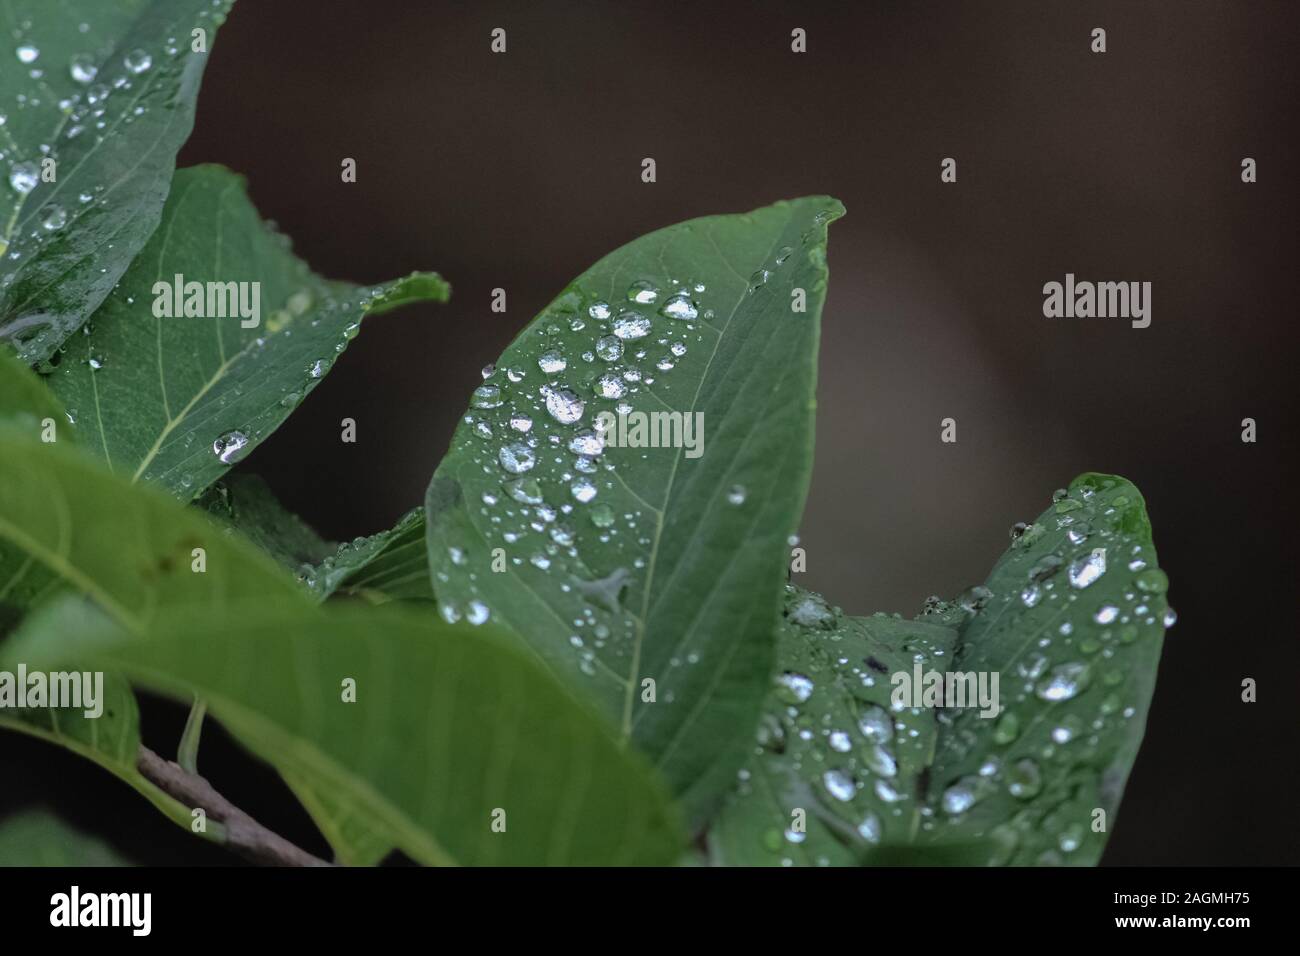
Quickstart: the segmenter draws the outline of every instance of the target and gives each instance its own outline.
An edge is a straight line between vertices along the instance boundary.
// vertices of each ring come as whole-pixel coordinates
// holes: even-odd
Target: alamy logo
[[[153,313],[156,318],[228,318],[239,317],[241,328],[256,328],[260,323],[260,281],[201,282],[185,280],[183,274],[176,274],[171,284],[161,279],[151,288],[154,295]]]
[[[81,708],[86,718],[95,719],[103,714],[103,672],[52,672],[28,671],[26,665],[20,664],[16,673],[8,671],[0,671],[0,709],[55,708]]]
[[[956,672],[924,671],[920,662],[915,662],[912,674],[905,671],[895,672],[890,679],[894,688],[890,699],[896,710],[907,707],[926,708],[955,708],[980,707],[980,718],[994,718],[1001,712],[999,690],[1000,676],[998,672]]]
[[[685,448],[685,458],[699,458],[704,452],[704,412],[657,411],[653,412],[630,411],[617,414],[610,411],[602,411],[596,417],[596,430],[604,446],[635,448]]]
[[[1043,314],[1050,318],[1066,317],[1071,318],[1108,317],[1129,318],[1133,328],[1147,328],[1151,323],[1151,281],[1107,282],[1076,281],[1074,274],[1067,272],[1064,283],[1051,281],[1043,286]]]
[[[50,924],[54,927],[130,927],[136,937],[147,936],[151,933],[151,893],[81,893],[78,885],[73,885],[68,893],[56,893],[51,898]]]

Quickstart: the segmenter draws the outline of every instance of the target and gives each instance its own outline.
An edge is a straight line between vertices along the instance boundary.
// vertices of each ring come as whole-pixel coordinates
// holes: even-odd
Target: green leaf
[[[113,618],[134,633],[148,633],[152,617],[166,606],[184,605],[219,610],[229,601],[262,598],[312,605],[306,595],[270,558],[225,532],[195,509],[185,507],[158,490],[135,486],[105,472],[101,464],[76,449],[34,442],[0,431],[0,459],[5,462],[5,480],[0,483],[0,549],[19,557],[91,598]],[[203,549],[203,572],[196,571],[196,549]]]
[[[622,734],[648,754],[698,821],[732,782],[768,685],[779,590],[811,472],[816,351],[826,282],[826,226],[844,211],[836,200],[813,196],[738,215],[693,220],[643,236],[599,261],[556,298],[501,355],[431,482],[426,503],[430,570],[444,616],[502,621],[520,635],[551,670],[616,721]],[[599,457],[575,453],[600,443],[592,430],[598,412],[614,412],[621,401],[636,412],[702,413],[704,454],[687,456],[685,448],[605,447]],[[647,678],[655,680],[655,703],[643,702]],[[806,295],[806,312],[791,311],[799,289]]]
[[[37,438],[46,430],[56,441],[60,438],[72,439],[75,433],[73,425],[59,402],[30,369],[0,345],[0,425],[17,429],[30,438]],[[53,423],[53,428],[48,428],[46,421]]]
[[[333,850],[335,863],[344,866],[376,866],[394,850],[395,840],[379,830],[378,822],[366,806],[358,802],[348,794],[325,788],[306,777],[300,777],[296,773],[281,771],[282,777],[309,814]]]
[[[966,602],[980,608],[962,629],[954,667],[963,672],[999,672],[1004,713],[996,720],[982,719],[974,709],[950,711],[931,770],[930,808],[939,824],[927,834],[933,841],[991,838],[998,845],[989,862],[1087,865],[1096,863],[1112,830],[1123,789],[1144,734],[1169,608],[1166,598],[1167,578],[1159,568],[1144,501],[1135,486],[1118,476],[1084,474],[1015,541],[985,582],[988,593],[978,591]],[[1104,831],[1093,831],[1098,809],[1105,811]]]
[[[391,600],[432,601],[434,597],[429,573],[424,512],[420,509],[408,513],[390,530],[340,545],[336,553],[326,558],[313,576],[314,586],[323,597],[333,594],[362,596],[376,604]]]
[[[94,317],[89,332],[70,343],[49,383],[81,426],[84,444],[123,476],[153,480],[184,498],[198,494],[276,429],[319,382],[356,333],[363,318],[422,298],[445,302],[450,289],[437,275],[420,273],[371,288],[322,279],[291,253],[287,240],[264,223],[247,197],[243,179],[217,165],[178,170],[158,231]],[[201,307],[205,313],[228,312],[228,317],[156,317],[156,299],[172,300],[176,275],[191,283],[244,283],[250,314],[255,287],[260,314],[255,327],[234,308]]]
[[[105,673],[103,712],[98,718],[87,717],[81,708],[31,708],[19,710],[0,709],[0,728],[23,733],[62,747],[97,764],[138,791],[169,819],[188,830],[191,822],[190,810],[159,789],[139,772],[136,761],[140,745],[139,716],[135,698],[128,683],[117,674]],[[206,836],[218,842],[224,837],[224,829],[215,823]],[[7,644],[0,644],[0,650],[8,652]]]
[[[0,340],[13,342],[25,362],[44,361],[92,315],[157,227],[178,151],[192,128],[195,101],[208,54],[193,51],[192,30],[203,29],[208,51],[231,3],[208,0],[9,0],[0,7],[0,27],[11,45],[0,58],[0,88],[7,92],[0,138],[5,183],[0,205]]]
[[[74,441],[75,431],[64,409],[34,373],[0,346],[0,428],[12,431],[15,437],[34,443],[47,437],[68,442]],[[33,557],[20,551],[0,548],[0,639],[17,622],[30,604],[44,594],[54,582],[48,574],[43,573]]]
[[[276,560],[286,569],[296,573],[305,565],[315,564],[335,552],[336,547],[323,539],[299,517],[284,508],[263,479],[255,475],[231,474],[217,482],[195,501],[195,506],[219,522],[240,533]]]
[[[954,604],[931,600],[922,619],[844,618],[808,592],[792,593],[780,635],[780,674],[759,733],[760,746],[709,836],[712,858],[727,863],[821,862],[878,865],[1095,864],[1100,857],[1142,737],[1169,609],[1142,498],[1129,482],[1111,475],[1081,475],[1017,538],[983,585],[970,589]],[[925,674],[984,676],[986,690],[996,675],[1000,714],[980,706],[916,707],[894,683],[900,672],[914,679],[918,660]],[[856,719],[872,704],[891,711],[892,722]],[[788,833],[797,808],[807,811],[806,833]],[[885,756],[872,750],[887,735]]]
[[[9,651],[30,661],[91,660],[126,671],[137,682],[185,700],[194,692],[208,702],[209,710],[258,754],[284,769],[290,780],[305,777],[338,799],[363,808],[417,861],[440,864],[563,865],[670,864],[683,846],[667,797],[644,761],[621,746],[526,654],[489,628],[447,625],[428,615],[342,605],[327,614],[310,614],[263,605],[231,609],[229,616],[183,611],[158,617],[150,638],[133,637],[77,603],[66,603],[26,624]],[[341,686],[355,680],[356,701],[344,702]]]
[[[944,667],[956,642],[957,632],[943,626],[885,616],[847,617],[812,592],[788,587],[785,616],[777,632],[778,668],[758,729],[758,741],[735,790],[708,835],[713,862],[728,865],[855,865],[894,846],[912,844],[922,823],[918,800],[923,794],[938,729],[934,713],[918,709],[897,710],[891,706],[891,674],[911,671],[918,659],[928,667]]]
[[[106,867],[135,865],[104,841],[72,826],[51,811],[43,808],[27,808],[0,819],[0,866],[81,867]]]
[[[67,443],[43,443],[0,429],[0,460],[5,462],[5,479],[0,485],[0,623],[6,629],[68,588],[89,596],[120,624],[141,635],[150,632],[154,616],[167,606],[182,605],[209,614],[221,612],[229,601],[258,598],[313,610],[308,594],[256,549],[231,536],[194,509],[183,506],[158,490],[134,487],[104,471],[101,464]],[[95,761],[141,792],[174,821],[188,828],[190,811],[146,781],[135,766],[139,735],[137,708],[128,685],[106,674],[106,692],[110,702],[107,715],[92,719],[75,710],[0,711],[0,726],[41,737]],[[195,548],[203,548],[204,572],[194,572]],[[208,836],[220,840],[222,831],[216,827]]]

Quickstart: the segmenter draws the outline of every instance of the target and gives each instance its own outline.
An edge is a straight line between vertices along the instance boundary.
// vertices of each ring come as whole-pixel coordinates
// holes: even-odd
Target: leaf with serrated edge
[[[739,783],[710,830],[708,840],[711,860],[722,865],[852,865],[865,862],[878,848],[911,844],[922,824],[920,799],[938,728],[933,710],[892,707],[892,674],[911,671],[918,660],[928,669],[945,669],[958,635],[950,628],[883,615],[849,618],[810,591],[788,587],[785,614],[777,635],[778,665],[754,746]]]
[[[645,235],[602,259],[555,299],[504,352],[482,388],[430,485],[426,503],[430,570],[443,614],[477,619],[489,614],[518,633],[550,669],[617,722],[622,733],[653,759],[696,822],[705,817],[734,777],[766,690],[788,544],[801,514],[811,469],[816,352],[826,281],[826,228],[844,209],[833,198],[809,197],[738,215],[701,218]],[[686,458],[685,448],[606,447],[597,458],[572,452],[571,443],[621,400],[637,411],[703,413],[703,455]],[[515,483],[510,445],[523,444],[535,465]],[[617,330],[625,332],[618,360],[598,341]],[[496,548],[504,549],[506,574],[492,572]],[[566,389],[584,403],[580,420],[565,424],[576,407]],[[511,424],[512,414],[532,419],[526,433]],[[655,680],[655,703],[643,702],[647,679]],[[625,335],[644,320],[651,326],[644,337]],[[797,289],[806,294],[806,312],[794,311]]]
[[[121,475],[155,481],[182,497],[198,494],[276,429],[319,382],[356,333],[364,317],[422,299],[445,301],[450,289],[436,274],[421,273],[370,288],[318,278],[289,250],[287,240],[264,224],[247,196],[242,178],[216,165],[178,170],[158,231],[93,318],[89,333],[72,340],[48,382],[80,425],[84,444]],[[259,283],[260,323],[247,329],[234,308],[227,317],[156,317],[155,284],[173,286],[176,274],[192,283],[218,283]]]
[[[82,604],[68,601],[25,623],[8,653],[50,665],[64,659],[92,660],[125,671],[137,682],[184,700],[193,692],[207,701],[210,712],[259,755],[366,809],[409,856],[430,864],[513,865],[668,865],[681,853],[682,840],[669,799],[642,758],[617,744],[598,717],[577,704],[528,654],[490,628],[447,625],[431,615],[340,605],[323,615],[232,605],[229,615],[186,612],[159,615],[149,638],[131,637],[101,615],[88,617]],[[355,680],[356,701],[344,702],[340,684]]]
[[[231,4],[209,0],[9,0],[0,6],[0,29],[11,45],[0,59],[0,88],[7,92],[0,141],[5,177],[37,182],[28,193],[5,186],[0,204],[0,339],[16,344],[24,362],[44,361],[91,316],[153,233],[171,182],[176,153],[190,133],[198,89],[209,53],[194,51],[193,30],[202,29],[208,52]]]

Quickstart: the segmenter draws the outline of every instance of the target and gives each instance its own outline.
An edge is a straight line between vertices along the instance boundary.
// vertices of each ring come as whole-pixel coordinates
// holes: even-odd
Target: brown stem
[[[281,866],[330,866],[327,862],[301,849],[263,826],[216,791],[206,779],[197,773],[190,773],[174,762],[166,760],[142,745],[138,752],[137,767],[145,777],[169,795],[190,807],[203,809],[207,816],[223,824],[226,834],[225,845],[256,863]]]

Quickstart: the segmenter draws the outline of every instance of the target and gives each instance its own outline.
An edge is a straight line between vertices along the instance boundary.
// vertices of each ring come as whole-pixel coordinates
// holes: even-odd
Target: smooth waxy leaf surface
[[[0,190],[0,339],[14,343],[25,362],[43,361],[91,316],[154,231],[171,182],[176,152],[190,133],[198,90],[208,53],[194,51],[198,28],[208,51],[231,3],[208,0],[10,0],[0,6],[0,32],[8,45],[0,54],[0,165],[6,179]]]
[[[878,848],[910,844],[919,833],[928,765],[933,754],[938,727],[934,711],[892,705],[892,674],[911,673],[918,662],[927,669],[946,669],[958,634],[948,627],[882,615],[856,618],[844,615],[812,592],[788,588],[784,618],[778,632],[778,667],[758,730],[753,753],[741,772],[741,781],[708,834],[712,861],[726,865],[851,865],[867,862]]]
[[[444,302],[450,290],[438,276],[424,272],[371,288],[321,279],[291,252],[287,239],[265,225],[247,196],[242,178],[216,165],[178,170],[158,231],[95,315],[86,333],[71,341],[48,381],[84,432],[83,443],[124,477],[156,481],[182,497],[198,494],[278,427],[317,384],[356,333],[363,317],[426,298]],[[170,301],[171,317],[156,314],[168,310],[159,297]],[[183,276],[178,303],[175,276]]]
[[[935,825],[922,829],[922,839],[988,838],[997,845],[990,863],[1095,865],[1112,830],[1123,789],[1143,736],[1165,629],[1174,620],[1166,599],[1167,576],[1159,569],[1144,501],[1135,486],[1116,476],[1086,474],[1077,479],[1019,536],[969,603],[980,608],[962,628],[954,666],[962,672],[1000,672],[1003,713],[995,720],[981,719],[973,709],[947,711],[931,770],[930,807]]]
[[[471,409],[431,483],[427,498],[429,565],[441,611],[448,619],[495,620],[509,625],[556,674],[616,721],[622,734],[648,753],[697,820],[731,783],[767,688],[789,537],[799,520],[811,469],[816,352],[826,281],[826,225],[844,212],[836,200],[814,196],[738,215],[693,220],[644,236],[602,259],[556,298],[511,344],[473,397]],[[596,430],[598,414],[677,413],[676,447],[620,447]]]
[[[0,460],[5,461],[5,480],[0,483],[0,547],[5,554],[6,569],[17,559],[43,582],[53,578],[92,598],[107,614],[135,633],[148,633],[152,616],[165,606],[183,605],[219,610],[227,601],[261,598],[311,605],[309,597],[269,557],[223,530],[195,509],[184,507],[161,491],[128,485],[79,449],[35,442],[0,431]],[[196,549],[202,549],[203,571],[196,571]]]
[[[320,615],[242,607],[229,617],[184,612],[158,618],[150,638],[133,638],[101,617],[85,618],[79,605],[69,603],[23,627],[11,652],[32,660],[89,659],[128,672],[135,681],[185,700],[195,692],[208,702],[209,710],[258,754],[331,794],[332,802],[364,808],[407,854],[426,863],[546,865],[670,864],[683,845],[666,794],[640,756],[621,747],[592,713],[581,707],[524,651],[487,628],[479,630],[389,608],[338,607]],[[343,701],[343,681],[355,681],[356,701]]]
[[[182,605],[207,614],[221,611],[229,601],[257,598],[314,609],[309,595],[259,551],[160,491],[132,486],[105,471],[100,463],[65,442],[43,443],[0,428],[0,461],[4,461],[4,480],[0,482],[0,612],[7,627],[68,589],[89,596],[112,618],[136,634],[150,633],[155,615],[164,607]],[[97,762],[141,792],[173,820],[189,827],[189,811],[144,780],[135,767],[140,732],[135,703],[128,686],[112,674],[105,674],[106,713],[98,718],[86,718],[81,710],[0,710],[0,726],[40,736]],[[203,549],[203,572],[195,572],[195,548]],[[220,827],[213,827],[211,838],[220,838]],[[0,652],[8,652],[8,638]]]

